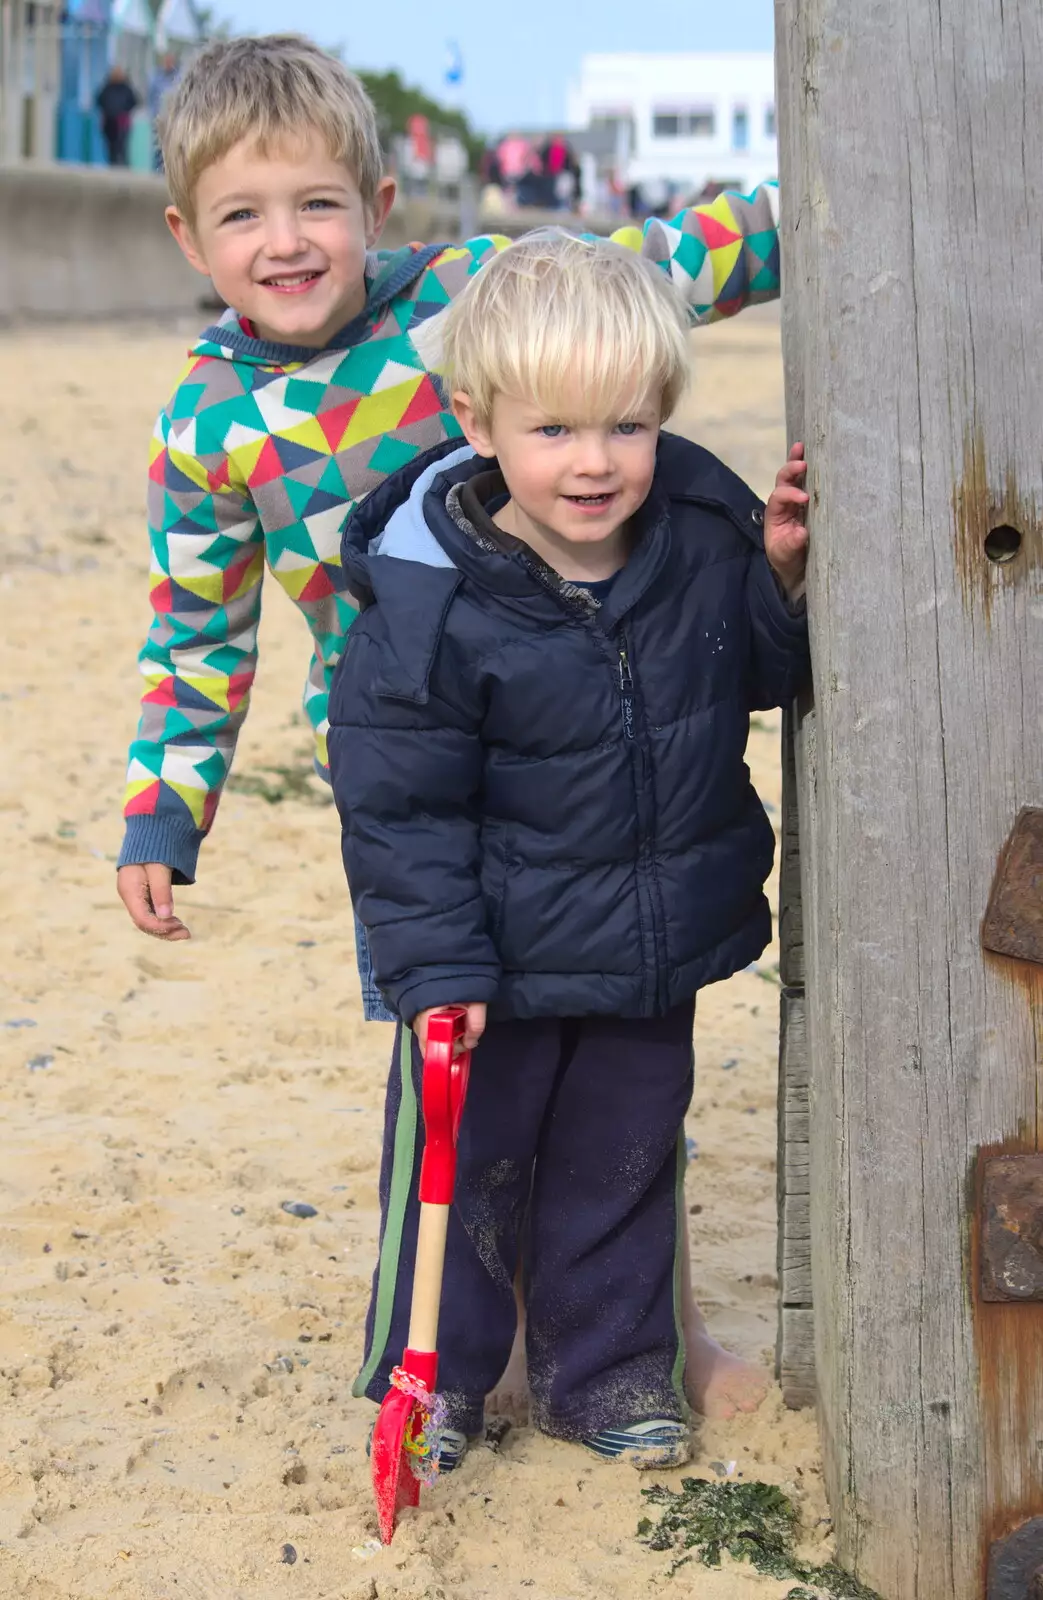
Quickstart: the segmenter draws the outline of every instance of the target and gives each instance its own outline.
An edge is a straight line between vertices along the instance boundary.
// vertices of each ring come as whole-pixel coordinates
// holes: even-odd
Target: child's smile
[[[267,152],[243,140],[201,173],[195,196],[196,215],[190,223],[171,207],[167,219],[190,261],[210,276],[220,296],[252,324],[259,337],[279,342],[320,348],[365,307],[365,266],[367,250],[377,239],[395,190],[387,179],[368,207],[349,168],[329,155],[318,133],[310,132],[290,147]]]

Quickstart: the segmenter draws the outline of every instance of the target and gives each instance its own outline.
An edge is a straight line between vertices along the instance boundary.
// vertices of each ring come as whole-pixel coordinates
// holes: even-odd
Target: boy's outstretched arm
[[[693,326],[734,315],[745,307],[778,298],[780,291],[778,227],[779,206],[777,182],[763,183],[747,195],[726,191],[710,202],[686,208],[669,220],[650,218],[642,225],[627,225],[613,232],[612,239],[647,256],[669,273],[689,305]],[[470,276],[514,241],[502,235],[487,235],[448,248],[426,269],[416,301],[440,305],[462,291]],[[423,285],[430,281],[430,292],[425,295]]]
[[[736,314],[747,306],[777,299],[780,292],[778,184],[768,181],[746,195],[725,191],[708,203],[687,207],[669,220],[650,218],[642,226],[623,227],[612,234],[614,240],[641,252],[668,272],[688,303],[693,324],[700,325]]]
[[[199,846],[211,826],[245,712],[255,671],[264,547],[258,517],[243,487],[210,474],[191,448],[192,416],[177,421],[178,396],[156,424],[149,477],[150,597],[155,616],[139,660],[144,683],[139,728],[130,750],[124,808],[125,835],[118,861],[117,888],[134,922],[144,931],[168,940],[187,937],[187,930],[175,915],[170,885],[193,882]]]
[[[458,681],[433,684],[422,700],[378,692],[377,685],[387,682],[388,641],[380,639],[381,621],[365,611],[353,627],[331,694],[329,745],[332,784],[342,824],[342,851],[355,909],[366,928],[376,981],[391,1006],[410,1024],[421,1013],[448,1004],[481,1005],[493,1000],[500,983],[500,964],[488,927],[480,875],[481,851],[477,802],[482,780],[480,717],[468,684]]]

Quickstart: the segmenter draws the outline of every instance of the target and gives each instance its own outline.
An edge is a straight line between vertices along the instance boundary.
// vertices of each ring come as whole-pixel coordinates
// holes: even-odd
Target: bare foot
[[[506,1368],[494,1389],[486,1396],[485,1407],[487,1416],[508,1417],[516,1426],[526,1426],[529,1420],[530,1398],[525,1347],[526,1315],[519,1275],[515,1283],[515,1295],[518,1321],[514,1340]]]
[[[708,1419],[729,1420],[739,1412],[755,1412],[768,1393],[769,1376],[764,1368],[744,1360],[728,1351],[710,1335],[704,1318],[695,1301],[692,1287],[688,1227],[685,1217],[682,1263],[682,1321],[686,1355],[685,1390],[688,1401],[695,1412]]]
[[[685,1389],[687,1398],[694,1411],[709,1419],[729,1420],[739,1412],[756,1412],[768,1392],[769,1376],[765,1369],[730,1353],[704,1330],[700,1333],[686,1335],[686,1366]]]

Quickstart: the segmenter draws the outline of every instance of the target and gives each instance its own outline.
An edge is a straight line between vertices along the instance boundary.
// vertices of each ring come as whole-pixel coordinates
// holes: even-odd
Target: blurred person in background
[[[113,64],[96,98],[109,165],[123,167],[128,166],[128,146],[133,112],[140,103],[138,95],[128,80],[125,69],[118,64]]]
[[[163,171],[163,160],[158,131],[158,125],[165,100],[180,78],[180,66],[173,52],[167,51],[161,57],[149,80],[148,91],[148,110],[153,132],[153,165],[156,171]]]
[[[539,148],[538,157],[540,163],[543,193],[541,202],[548,209],[575,210],[580,196],[580,168],[571,146],[562,134],[554,133],[547,138]]]
[[[530,141],[518,132],[508,132],[496,148],[496,159],[499,167],[501,188],[509,199],[520,205],[537,203],[521,196],[528,192],[533,174],[538,165],[536,157]]]

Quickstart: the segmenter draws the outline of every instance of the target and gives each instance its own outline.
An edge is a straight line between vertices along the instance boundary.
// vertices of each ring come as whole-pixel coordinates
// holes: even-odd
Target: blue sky
[[[396,67],[407,80],[442,98],[447,39],[458,40],[466,69],[459,99],[474,123],[484,131],[499,131],[511,123],[538,125],[554,122],[563,116],[566,86],[584,52],[634,50],[661,51],[770,49],[772,44],[773,0],[555,0],[353,0],[311,0],[307,6],[281,0],[216,0],[215,13],[228,17],[236,31],[304,30],[325,45],[342,45],[349,64],[381,70]]]

